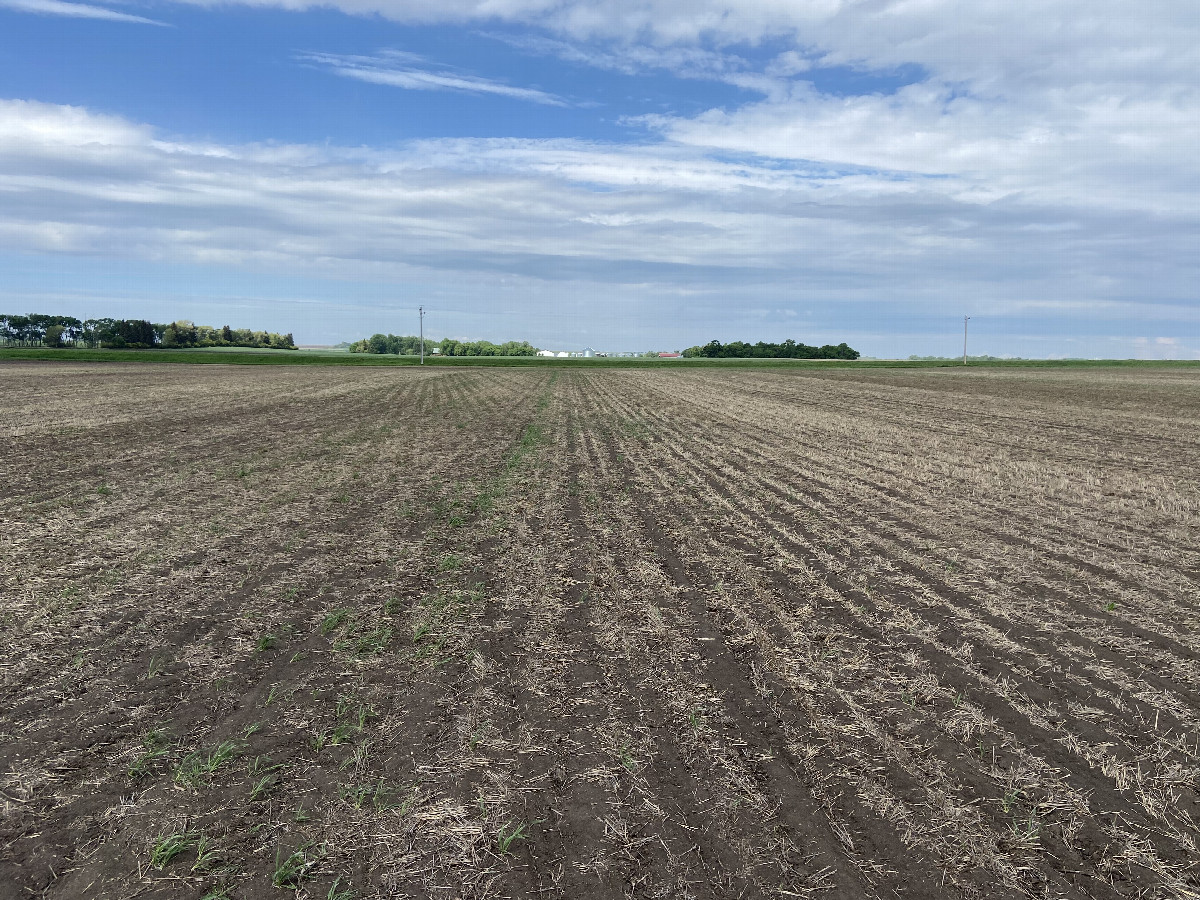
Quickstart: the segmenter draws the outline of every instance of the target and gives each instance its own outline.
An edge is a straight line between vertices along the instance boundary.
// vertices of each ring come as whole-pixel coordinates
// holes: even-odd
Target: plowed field
[[[1200,616],[1200,372],[1193,370],[322,370],[31,363],[0,366],[0,808],[0,897],[309,898],[1200,897]]]

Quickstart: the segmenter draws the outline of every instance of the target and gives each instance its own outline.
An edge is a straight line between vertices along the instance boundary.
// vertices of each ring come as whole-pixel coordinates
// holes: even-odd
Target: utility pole
[[[420,348],[420,364],[423,365],[424,359],[423,323],[423,307],[419,307],[419,326],[420,330],[419,332],[420,336],[419,340]]]
[[[967,335],[969,316],[964,316],[964,333],[963,356],[963,365],[967,366]]]

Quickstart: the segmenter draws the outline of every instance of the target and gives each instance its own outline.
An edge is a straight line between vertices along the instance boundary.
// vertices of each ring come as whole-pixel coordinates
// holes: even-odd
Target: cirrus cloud
[[[298,58],[302,61],[327,70],[339,76],[376,84],[412,90],[438,90],[492,95],[554,106],[566,106],[566,101],[545,91],[510,85],[500,81],[454,71],[446,67],[431,66],[420,55],[392,50],[383,52],[376,56],[348,55],[311,52],[299,54]]]
[[[165,26],[166,23],[135,15],[124,13],[107,8],[88,4],[69,2],[62,0],[0,0],[0,7],[28,13],[75,18],[95,19],[131,23]]]

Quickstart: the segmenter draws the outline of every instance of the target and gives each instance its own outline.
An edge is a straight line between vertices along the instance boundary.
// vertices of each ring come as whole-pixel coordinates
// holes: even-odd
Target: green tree
[[[190,320],[179,320],[166,326],[163,331],[162,338],[163,347],[180,348],[193,347],[197,345],[199,336],[198,328]]]

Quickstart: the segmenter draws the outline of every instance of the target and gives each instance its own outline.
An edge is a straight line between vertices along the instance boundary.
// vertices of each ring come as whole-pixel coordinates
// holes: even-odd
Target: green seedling
[[[461,557],[455,554],[445,554],[439,560],[438,565],[438,569],[444,572],[453,571],[457,571],[461,565]]]
[[[196,845],[196,861],[192,868],[192,872],[204,872],[212,869],[222,860],[218,850],[214,847],[207,836],[201,836]]]
[[[297,889],[316,864],[317,860],[309,858],[306,847],[295,851],[284,858],[277,849],[275,867],[272,877],[272,885],[277,888],[286,889]]]
[[[275,763],[269,756],[259,755],[249,761],[247,766],[248,774],[253,777],[277,771],[287,767],[282,763]]]
[[[327,746],[334,746],[349,743],[356,732],[355,726],[345,723],[340,723],[332,729],[326,728],[314,734],[311,744],[314,750],[319,752]]]
[[[348,886],[344,888],[341,887],[343,879],[340,875],[330,888],[326,896],[326,900],[353,900],[355,894],[352,887]]]
[[[353,723],[359,731],[363,730],[368,720],[376,714],[370,705],[351,697],[343,697],[338,699],[336,709],[337,719],[346,719]]]
[[[272,774],[268,774],[260,777],[252,783],[249,799],[252,802],[256,801],[265,797],[276,784],[277,780],[276,776]]]
[[[468,748],[473,751],[478,747],[489,730],[487,725],[483,725],[472,732],[467,741]]]
[[[257,756],[247,764],[248,773],[253,780],[250,793],[250,800],[255,801],[264,797],[278,782],[277,772],[287,767],[281,763],[275,763],[267,756]]]
[[[368,806],[377,811],[383,811],[395,807],[395,793],[383,778],[377,781],[343,787],[340,792],[340,797],[358,810]]]
[[[636,771],[637,765],[637,761],[631,753],[627,744],[623,744],[616,752],[616,756],[624,768],[631,773]]]
[[[255,723],[251,723],[245,726],[243,730],[243,737],[248,738],[262,729],[262,724],[256,721]]]
[[[181,761],[175,773],[174,782],[178,786],[195,788],[207,784],[215,772],[223,765],[234,758],[241,750],[241,744],[226,739],[208,751],[200,749],[191,752]]]
[[[381,653],[391,639],[394,632],[392,626],[382,625],[368,631],[360,631],[358,627],[351,627],[344,638],[336,644],[334,649],[343,652],[347,652],[360,658]]]
[[[151,850],[150,863],[154,868],[161,870],[179,856],[197,846],[199,835],[195,832],[188,831],[161,836],[154,844]]]
[[[144,750],[131,765],[128,771],[129,776],[133,778],[141,778],[148,774],[155,764],[162,760],[170,754],[172,749],[169,745],[167,733],[162,729],[155,729],[143,736],[143,746]]]
[[[353,752],[340,764],[339,768],[344,770],[354,767],[357,771],[364,765],[369,753],[371,743],[369,740],[365,740],[356,746]]]
[[[231,900],[231,896],[228,888],[222,885],[218,885],[212,889],[201,898],[201,900]]]
[[[384,614],[391,616],[397,615],[403,608],[403,604],[399,597],[390,597],[385,602],[383,608]]]
[[[510,849],[516,841],[525,840],[528,836],[527,825],[523,823],[514,823],[510,822],[500,828],[496,837],[496,844],[498,851],[502,856],[510,853]]]
[[[1009,827],[1009,838],[1015,844],[1028,846],[1036,843],[1040,832],[1040,823],[1032,811],[1027,820],[1020,820],[1015,818]]]
[[[1005,795],[1001,800],[1002,809],[1005,813],[1009,813],[1016,807],[1021,796],[1021,791],[1011,788],[1006,791]]]
[[[341,608],[332,611],[325,616],[319,627],[321,634],[328,635],[339,627],[347,620],[350,615],[350,610],[345,608]]]
[[[147,671],[146,680],[151,680],[164,671],[164,663],[156,656],[151,658]]]
[[[97,488],[96,493],[101,496],[110,496],[113,492],[111,488],[106,484],[102,484]]]
[[[260,637],[256,643],[256,652],[264,652],[274,648],[277,643],[276,635],[268,633]]]

